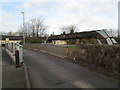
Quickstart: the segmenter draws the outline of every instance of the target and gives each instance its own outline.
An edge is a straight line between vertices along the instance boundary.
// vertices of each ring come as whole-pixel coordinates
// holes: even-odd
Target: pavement
[[[25,74],[25,70],[24,72],[25,68],[24,66],[19,67],[21,68],[16,68],[14,63],[12,59],[10,57],[3,48],[2,53],[2,86],[3,90],[9,88],[27,88]]]
[[[40,52],[32,50],[26,49],[24,51],[24,61],[27,67],[28,72],[30,80],[31,88],[118,88],[118,81],[115,80],[108,77],[105,77],[87,69],[76,64],[69,62],[68,62],[61,58],[55,57],[55,56]]]

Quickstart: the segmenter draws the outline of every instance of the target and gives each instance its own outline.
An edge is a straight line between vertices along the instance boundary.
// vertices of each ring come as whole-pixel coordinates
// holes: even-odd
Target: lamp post
[[[20,13],[23,14],[23,27],[24,29],[25,19],[25,13],[23,12]],[[24,30],[23,33],[23,44],[25,44],[25,30],[23,29]]]

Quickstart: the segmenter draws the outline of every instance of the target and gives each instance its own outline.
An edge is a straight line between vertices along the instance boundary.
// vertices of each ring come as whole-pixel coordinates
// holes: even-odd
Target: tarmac
[[[68,62],[60,58],[56,57],[53,56],[45,53],[40,52],[37,50],[33,51],[35,50],[24,49],[24,61],[27,67],[30,79],[31,88],[93,88],[91,89],[98,88],[118,88],[118,81],[117,81],[113,79],[108,77],[104,77],[103,75],[97,73],[86,68],[70,62]]]
[[[22,67],[16,68],[15,64],[8,54],[6,52],[3,48],[2,50],[2,89],[4,90],[5,89],[14,88],[18,89],[16,88],[27,88],[26,80],[25,69],[24,65],[20,66]]]

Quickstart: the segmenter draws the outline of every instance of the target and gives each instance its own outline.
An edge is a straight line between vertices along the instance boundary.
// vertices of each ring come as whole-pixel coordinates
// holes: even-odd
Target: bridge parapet
[[[5,48],[7,52],[13,60],[15,64],[17,62],[18,64],[22,64],[23,62],[23,46],[18,43],[6,43],[5,46]],[[18,53],[15,52],[18,51]],[[17,59],[18,61],[16,61]]]

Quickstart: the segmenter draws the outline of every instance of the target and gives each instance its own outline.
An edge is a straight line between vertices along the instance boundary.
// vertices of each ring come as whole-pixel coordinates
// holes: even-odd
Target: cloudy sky
[[[47,33],[50,34],[53,32],[55,32],[55,34],[59,34],[60,32],[60,28],[61,26],[70,25],[75,25],[78,27],[78,31],[99,30],[97,29],[115,29],[115,31],[118,27],[118,0],[103,0],[105,1],[99,0],[26,0],[26,2],[24,2],[25,0],[16,1],[14,0],[5,0],[0,2],[0,21],[1,25],[0,27],[0,31],[8,32],[11,31],[16,32],[22,25],[22,16],[21,11],[24,11],[25,13],[25,20],[26,22],[33,17],[41,17],[43,18],[46,25],[48,26]]]

